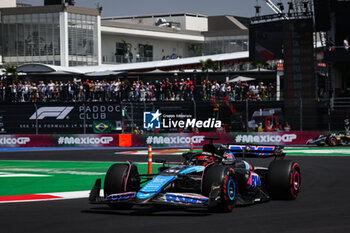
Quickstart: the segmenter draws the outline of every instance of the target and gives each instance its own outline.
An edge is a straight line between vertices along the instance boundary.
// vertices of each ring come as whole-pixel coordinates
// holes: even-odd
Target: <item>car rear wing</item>
[[[269,158],[273,157],[278,158],[276,157],[282,158],[287,154],[283,152],[283,146],[267,146],[247,145],[228,145],[228,149],[232,152],[234,152],[234,156],[236,157],[251,158]]]

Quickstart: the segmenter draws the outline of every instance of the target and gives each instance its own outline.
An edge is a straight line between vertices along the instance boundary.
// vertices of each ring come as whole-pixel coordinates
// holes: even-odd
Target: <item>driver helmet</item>
[[[225,151],[223,155],[225,159],[229,161],[232,161],[236,160],[236,159],[233,152],[229,151]]]

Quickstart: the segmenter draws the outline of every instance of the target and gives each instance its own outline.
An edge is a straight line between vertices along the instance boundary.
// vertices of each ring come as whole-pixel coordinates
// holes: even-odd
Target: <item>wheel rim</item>
[[[334,146],[337,144],[337,139],[335,137],[331,137],[330,140],[330,144]]]
[[[299,189],[300,185],[300,175],[298,171],[295,171],[293,177],[293,184],[294,190],[298,191],[297,190]]]
[[[236,193],[235,187],[235,183],[233,179],[231,178],[228,183],[227,190],[228,188],[227,192],[228,190],[228,196],[230,200],[234,200]]]

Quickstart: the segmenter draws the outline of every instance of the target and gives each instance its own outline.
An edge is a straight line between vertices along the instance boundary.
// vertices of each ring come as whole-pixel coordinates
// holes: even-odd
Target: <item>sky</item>
[[[262,14],[272,14],[273,12],[266,4],[264,0],[76,0],[76,6],[81,6],[95,8],[98,3],[103,7],[102,17],[121,16],[143,15],[167,13],[182,13],[186,12],[203,14],[211,16],[218,15],[229,15],[250,17],[255,16],[255,10],[254,6],[258,3],[262,8]],[[17,3],[26,3],[31,4],[34,6],[42,6],[45,0],[17,0]],[[281,1],[285,3],[285,9],[288,0],[283,0]],[[277,0],[272,0],[275,4],[281,0]]]

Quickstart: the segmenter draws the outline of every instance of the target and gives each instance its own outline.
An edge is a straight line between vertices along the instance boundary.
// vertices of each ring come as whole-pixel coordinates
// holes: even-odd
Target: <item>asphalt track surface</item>
[[[267,203],[244,207],[238,207],[232,213],[224,214],[210,213],[203,209],[177,209],[165,207],[161,208],[149,207],[135,208],[131,210],[112,210],[105,206],[87,204],[87,199],[1,204],[0,209],[0,232],[6,233],[33,232],[57,233],[70,232],[95,232],[147,232],[174,232],[178,233],[187,232],[195,233],[200,232],[231,232],[301,232],[306,233],[315,232],[319,233],[350,232],[350,157],[307,157],[295,156],[287,158],[298,162],[302,169],[302,190],[296,201],[271,201]],[[22,152],[0,153],[0,160],[63,160],[86,161],[123,161],[127,159],[143,162],[147,160],[145,156],[136,155],[128,157],[114,154],[115,150],[81,150],[76,151]],[[154,159],[167,158],[174,161],[178,160],[179,156],[166,156],[154,156]]]

